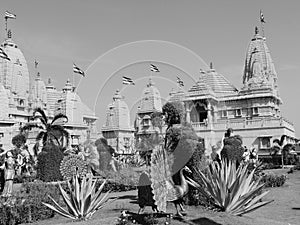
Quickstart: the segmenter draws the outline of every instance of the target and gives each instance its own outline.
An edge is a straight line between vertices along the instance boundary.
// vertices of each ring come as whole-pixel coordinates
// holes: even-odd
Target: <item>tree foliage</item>
[[[26,125],[21,128],[21,132],[24,132],[29,131],[33,128],[36,128],[40,130],[36,138],[37,142],[41,140],[43,141],[43,145],[45,145],[51,143],[56,143],[61,146],[64,146],[63,140],[66,139],[66,146],[68,146],[69,140],[69,134],[63,126],[55,123],[59,120],[64,119],[68,122],[68,119],[66,115],[60,113],[54,116],[53,120],[50,122],[43,109],[39,108],[36,108],[33,112],[32,120],[38,120],[42,123],[39,124],[31,122],[26,124]]]
[[[175,124],[179,124],[184,120],[185,110],[182,102],[168,102],[163,106],[162,111],[162,112],[165,117],[165,122],[168,127],[168,128]]]
[[[12,138],[12,144],[18,148],[21,148],[26,142],[26,138],[24,134],[20,133],[21,134],[18,134]]]

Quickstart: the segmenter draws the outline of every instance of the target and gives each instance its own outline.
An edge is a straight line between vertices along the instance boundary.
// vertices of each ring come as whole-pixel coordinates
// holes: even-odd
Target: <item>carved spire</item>
[[[277,75],[271,55],[266,43],[266,39],[262,37],[259,33],[258,29],[256,26],[254,36],[250,42],[247,50],[245,63],[244,68],[244,72],[243,79],[244,89],[261,88],[272,88],[278,95],[277,88]]]
[[[257,26],[255,26],[255,35],[258,35],[259,34],[259,30]]]
[[[7,33],[8,40],[9,39],[13,38],[12,37],[12,31],[9,29]]]
[[[117,88],[115,95],[114,93],[113,99],[114,101],[122,99],[122,97],[119,90]]]

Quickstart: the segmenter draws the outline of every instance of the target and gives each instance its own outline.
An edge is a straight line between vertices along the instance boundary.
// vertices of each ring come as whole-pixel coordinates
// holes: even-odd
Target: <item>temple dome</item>
[[[257,27],[256,27],[254,36],[251,40],[248,47],[246,54],[246,58],[244,67],[244,71],[243,80],[244,88],[261,87],[270,87],[277,90],[277,75],[273,61],[269,50],[266,43],[266,38],[260,35]]]
[[[68,121],[67,126],[74,125],[84,125],[83,118],[91,118],[96,120],[97,118],[94,113],[89,107],[84,104],[79,96],[74,90],[73,86],[70,81],[69,79],[68,79],[62,92],[60,97],[57,102],[56,107],[56,109],[53,114],[62,113],[68,116]]]
[[[10,61],[4,59],[0,59],[0,80],[5,88],[10,90],[12,94],[18,98],[27,101],[29,94],[29,73],[26,60],[22,52],[14,42],[9,38],[4,41],[1,46],[10,59]]]
[[[209,96],[207,95],[218,97],[230,96],[231,95],[236,95],[238,91],[238,89],[232,84],[222,75],[217,72],[216,72],[211,63],[210,66],[210,70],[206,71],[201,70],[199,79],[188,91],[188,95],[189,97],[198,96]]]
[[[113,102],[108,105],[106,112],[106,122],[102,129],[103,130],[131,130],[130,123],[130,115],[128,106],[124,100],[124,97],[120,95],[120,93],[118,89],[113,97]]]
[[[154,85],[154,83],[151,78],[150,78],[146,88],[144,89],[142,94],[142,98],[140,101],[139,106],[138,113],[147,113],[157,111],[162,111],[162,107],[161,96],[159,91]]]

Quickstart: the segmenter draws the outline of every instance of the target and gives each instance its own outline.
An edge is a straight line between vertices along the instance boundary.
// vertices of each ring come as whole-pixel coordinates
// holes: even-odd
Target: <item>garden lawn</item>
[[[241,217],[229,215],[222,212],[216,212],[200,207],[186,206],[188,215],[182,220],[174,219],[170,223],[175,225],[184,224],[188,224],[192,225],[196,224],[205,225],[289,225],[300,225],[300,171],[296,171],[292,174],[288,174],[288,178],[284,186],[276,188],[269,188],[270,192],[266,197],[267,200],[271,199],[275,201],[255,211]],[[91,220],[87,221],[75,222],[57,215],[54,218],[37,222],[30,224],[37,225],[48,225],[52,224],[61,225],[65,224],[80,225],[104,225],[117,224],[117,220],[123,210],[127,210],[136,214],[139,208],[136,197],[137,195],[137,191],[127,191],[129,192],[114,193],[110,194],[113,196],[119,196],[119,199],[94,214]],[[175,213],[175,208],[173,204],[168,204],[168,213]],[[151,207],[147,207],[144,213],[151,213]],[[159,221],[163,222],[166,218],[160,218]],[[287,170],[281,171],[286,172]]]

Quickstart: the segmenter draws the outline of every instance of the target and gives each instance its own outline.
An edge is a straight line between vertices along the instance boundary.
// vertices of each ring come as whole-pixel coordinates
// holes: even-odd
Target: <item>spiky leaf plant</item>
[[[259,184],[259,180],[254,180],[253,177],[255,170],[252,170],[250,174],[247,168],[247,164],[240,165],[237,169],[235,162],[225,160],[220,164],[212,164],[207,171],[207,176],[197,169],[195,170],[200,180],[197,182],[189,178],[187,178],[188,183],[198,189],[203,195],[212,200],[214,205],[222,211],[224,211],[234,215],[241,215],[257,209],[273,201],[260,201],[268,192],[268,191],[263,192],[263,188],[264,184]]]
[[[96,185],[97,181],[95,178],[86,176],[81,179],[77,174],[71,180],[67,181],[68,193],[62,188],[59,183],[59,188],[63,199],[67,207],[67,210],[62,207],[50,196],[49,197],[55,205],[51,205],[47,203],[42,203],[46,206],[63,216],[75,220],[86,220],[92,217],[93,214],[98,210],[102,208],[107,204],[111,202],[112,199],[108,198],[109,191],[104,194],[104,196],[100,196],[106,182],[106,180],[102,183],[98,190],[96,190]]]

